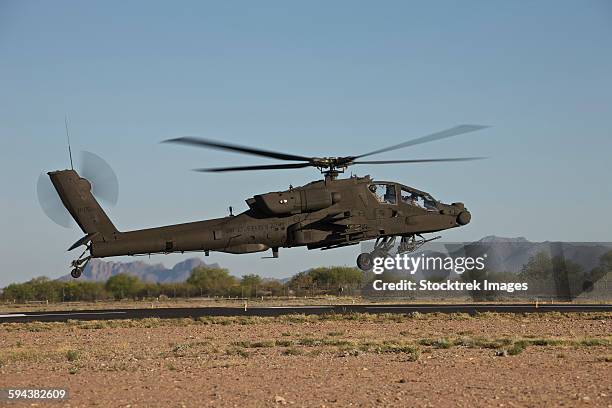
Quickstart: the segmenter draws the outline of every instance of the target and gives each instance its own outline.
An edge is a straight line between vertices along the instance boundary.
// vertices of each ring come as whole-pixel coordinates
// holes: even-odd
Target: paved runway
[[[247,307],[213,307],[191,308],[157,308],[135,309],[86,310],[72,311],[53,311],[0,314],[0,323],[35,322],[61,322],[69,320],[100,320],[154,318],[196,318],[204,316],[276,316],[292,314],[306,314],[317,315],[329,313],[385,313],[406,314],[414,312],[425,313],[467,313],[471,314],[487,312],[516,313],[573,312],[612,312],[612,304],[541,304],[537,306],[533,304],[377,304],[359,305],[354,305],[301,306]]]

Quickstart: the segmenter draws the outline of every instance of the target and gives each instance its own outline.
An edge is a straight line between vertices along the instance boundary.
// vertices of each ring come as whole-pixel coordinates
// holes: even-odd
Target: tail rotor
[[[72,218],[68,211],[65,207],[49,178],[45,173],[41,173],[38,178],[37,185],[37,193],[38,201],[43,211],[47,216],[50,219],[57,224],[65,228],[70,228],[74,223]]]
[[[103,159],[99,156],[91,152],[83,151],[80,158],[79,173],[82,177],[88,180],[91,185],[91,192],[97,199],[102,201],[106,204],[113,206],[118,202],[119,190],[118,178],[110,165]],[[74,224],[72,217],[66,208],[48,175],[42,172],[38,178],[36,190],[39,204],[44,213],[54,222],[59,225],[66,228],[71,228]]]

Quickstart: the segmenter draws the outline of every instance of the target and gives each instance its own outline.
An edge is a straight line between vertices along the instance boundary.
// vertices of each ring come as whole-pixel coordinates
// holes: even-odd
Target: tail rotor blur
[[[118,178],[110,165],[103,159],[94,153],[83,151],[80,158],[79,175],[83,178],[87,179],[91,185],[92,194],[99,200],[108,205],[114,206],[118,202],[119,190]],[[53,221],[62,227],[69,228],[74,224],[72,217],[62,202],[48,175],[42,172],[38,177],[37,186],[37,195],[39,204],[44,213]]]
[[[47,216],[49,218],[57,224],[66,228],[70,228],[74,223],[70,214],[63,204],[56,190],[47,174],[41,173],[38,178],[37,185],[37,193],[38,201],[43,211]]]
[[[82,151],[79,169],[80,175],[91,183],[93,195],[98,199],[108,204],[113,206],[117,204],[119,192],[119,188],[118,179],[115,173],[109,164],[100,157],[90,152]]]

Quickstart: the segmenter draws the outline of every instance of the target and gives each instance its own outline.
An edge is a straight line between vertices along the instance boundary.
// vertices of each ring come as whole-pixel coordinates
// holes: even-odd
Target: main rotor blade
[[[467,161],[482,160],[487,158],[485,157],[467,157],[463,158],[450,158],[428,159],[423,159],[401,160],[393,160],[371,161],[355,161],[351,164],[389,164],[412,163],[417,163],[440,162],[460,162]]]
[[[233,167],[213,168],[208,168],[194,169],[194,171],[201,172],[226,172],[237,171],[260,170],[265,170],[288,169],[293,169],[304,168],[312,165],[309,163],[293,163],[291,164],[280,164],[266,165],[244,166]]]
[[[180,137],[182,138],[169,139],[162,142],[165,143],[175,143],[216,149],[221,150],[225,150],[253,155],[290,161],[310,161],[310,158],[301,156],[265,150],[215,141],[192,137]]]
[[[354,158],[360,158],[372,155],[394,150],[425,143],[450,137],[483,129],[489,126],[475,125],[464,124],[466,125],[461,125],[448,129],[418,138],[402,143],[381,149],[357,156]]]

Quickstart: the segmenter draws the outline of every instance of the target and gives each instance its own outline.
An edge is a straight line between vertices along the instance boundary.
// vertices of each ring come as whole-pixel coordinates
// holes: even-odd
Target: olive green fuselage
[[[407,236],[438,231],[459,226],[469,222],[470,215],[460,202],[449,206],[436,201],[426,193],[396,183],[374,181],[367,177],[353,177],[345,179],[327,179],[284,191],[258,195],[246,201],[250,208],[241,214],[216,219],[124,232],[117,231],[98,235],[92,239],[91,252],[93,257],[196,251],[214,251],[234,253],[244,253],[264,251],[271,248],[305,246],[310,249],[325,248],[356,244],[362,241],[387,236]],[[429,208],[422,208],[401,196],[411,193],[424,195],[429,201]],[[395,188],[395,200],[382,201],[372,190],[372,185],[386,187],[392,199]]]

